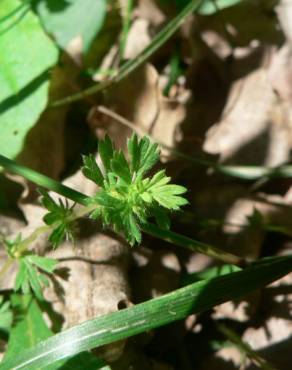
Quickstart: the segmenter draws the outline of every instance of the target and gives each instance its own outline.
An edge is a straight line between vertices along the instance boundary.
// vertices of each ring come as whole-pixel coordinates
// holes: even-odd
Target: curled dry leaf
[[[133,72],[129,78],[116,85],[115,89],[111,90],[108,97],[107,105],[110,109],[134,124],[138,132],[150,135],[154,139],[170,147],[175,147],[179,136],[180,125],[184,119],[186,111],[185,104],[178,101],[169,99],[163,96],[159,86],[159,76],[155,68],[151,64],[146,64]],[[94,109],[89,116],[89,125],[95,130],[99,132],[102,127],[114,140],[118,147],[124,148],[126,143],[126,139],[130,134],[130,129],[127,127],[122,127],[120,122],[107,116],[102,116]],[[166,155],[165,151],[162,155]]]
[[[224,110],[220,121],[211,128],[207,133],[204,148],[207,152],[214,154],[220,154],[221,161],[226,162],[226,161],[241,164],[252,164],[276,166],[284,162],[289,158],[290,145],[287,135],[289,136],[289,128],[279,119],[277,102],[277,98],[269,81],[266,68],[260,68],[260,69],[235,82],[232,87],[229,96],[227,104]]]

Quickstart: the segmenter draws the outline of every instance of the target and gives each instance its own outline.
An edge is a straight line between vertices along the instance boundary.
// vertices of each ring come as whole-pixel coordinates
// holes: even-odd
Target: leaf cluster
[[[38,299],[43,300],[42,289],[43,286],[48,286],[49,282],[46,274],[52,274],[55,269],[57,265],[57,261],[51,258],[39,256],[31,253],[27,253],[18,259],[19,267],[15,282],[15,291],[21,290],[24,294],[28,294],[32,291]]]
[[[84,165],[82,169],[83,174],[92,181],[99,185],[100,189],[95,196],[90,199],[89,203],[96,205],[96,209],[90,214],[93,219],[100,219],[104,225],[112,225],[115,231],[123,232],[126,238],[131,245],[141,242],[141,226],[146,223],[149,217],[154,217],[159,226],[169,228],[169,221],[166,210],[179,210],[181,206],[187,204],[186,199],[180,196],[187,191],[184,187],[177,185],[170,184],[170,177],[167,177],[164,170],[159,171],[153,176],[146,176],[159,159],[159,152],[158,145],[150,142],[149,137],[143,137],[140,141],[135,133],[127,142],[129,157],[128,161],[123,152],[115,149],[109,137],[107,135],[104,140],[99,143],[99,155],[103,166],[98,165],[93,155],[85,156],[83,158]]]
[[[18,265],[18,271],[15,279],[14,290],[16,291],[21,290],[25,294],[34,293],[38,299],[43,300],[42,289],[43,286],[48,286],[49,282],[46,274],[52,274],[55,269],[57,265],[58,261],[52,258],[45,257],[34,254],[28,251],[22,251],[22,244],[23,240],[20,234],[13,240],[5,240],[5,246],[8,254],[10,258],[17,261]]]
[[[49,237],[49,241],[52,243],[53,247],[59,246],[64,239],[74,241],[74,227],[75,229],[74,221],[74,217],[73,210],[74,206],[69,206],[67,199],[63,203],[62,199],[59,199],[59,204],[54,201],[50,196],[47,191],[42,189],[38,191],[42,194],[41,202],[44,207],[49,211],[44,217],[43,219],[46,224],[52,226],[52,231]]]

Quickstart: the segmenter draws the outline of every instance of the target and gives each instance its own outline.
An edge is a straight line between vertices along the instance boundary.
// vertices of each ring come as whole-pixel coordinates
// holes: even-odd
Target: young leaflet
[[[94,219],[100,219],[104,225],[111,225],[115,231],[123,233],[130,244],[133,245],[137,242],[141,243],[141,226],[146,223],[148,218],[154,217],[160,227],[169,228],[169,219],[167,214],[167,210],[179,210],[181,206],[187,204],[187,200],[181,196],[187,189],[178,185],[170,184],[170,177],[167,177],[164,170],[159,171],[153,176],[146,177],[147,174],[159,160],[159,152],[158,145],[150,142],[149,137],[143,137],[140,141],[135,133],[128,141],[129,162],[122,152],[115,149],[109,137],[107,135],[104,140],[99,143],[99,154],[104,168],[100,168],[97,164],[93,155],[85,156],[83,158],[84,165],[82,169],[83,174],[89,179],[99,185],[100,189],[95,196],[89,200],[89,204],[94,204],[97,208],[89,215]]]
[[[11,241],[5,240],[5,246],[8,254],[11,259],[17,261],[19,268],[15,279],[14,290],[16,291],[21,290],[24,294],[28,294],[32,291],[39,300],[43,300],[42,289],[43,286],[47,286],[49,282],[46,274],[51,275],[56,268],[58,261],[51,258],[39,256],[28,251],[21,252],[22,240],[21,235],[18,235],[15,240]]]

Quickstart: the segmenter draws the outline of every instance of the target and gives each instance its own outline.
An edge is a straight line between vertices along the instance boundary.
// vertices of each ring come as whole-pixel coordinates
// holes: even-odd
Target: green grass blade
[[[282,257],[266,258],[241,271],[235,272],[222,276],[201,281],[175,291],[158,298],[150,300],[127,309],[105,315],[76,326],[40,343],[32,349],[24,351],[0,364],[0,370],[32,370],[41,368],[61,359],[70,357],[78,353],[138,334],[184,318],[190,314],[205,311],[223,302],[241,297],[254,290],[264,286],[292,271],[292,256]]]
[[[130,74],[130,73],[141,65],[163,45],[179,28],[185,20],[186,17],[198,9],[201,4],[202,4],[203,0],[192,0],[183,10],[160,31],[153,39],[149,46],[148,46],[134,59],[127,62],[122,66],[118,72],[117,76],[113,78],[113,79],[97,85],[95,85],[81,92],[64,98],[52,103],[52,106],[55,107],[73,102],[79,100],[96,93],[122,80]]]
[[[8,347],[5,356],[5,361],[15,357],[20,352],[35,345],[42,340],[44,340],[53,335],[53,333],[49,328],[44,320],[41,309],[33,296],[29,295],[25,295],[13,294],[11,301],[16,313],[16,316],[9,337]],[[42,370],[83,370],[86,363],[86,370],[106,370],[104,369],[110,370],[110,368],[106,366],[104,362],[88,352],[84,352],[72,357],[68,362],[66,359],[49,364],[48,366],[42,367]]]
[[[283,165],[273,168],[262,166],[238,166],[213,164],[212,167],[216,170],[226,175],[243,179],[250,180],[256,180],[262,178],[272,178],[281,177],[288,178],[292,177],[292,165]]]
[[[38,185],[47,189],[55,192],[78,203],[85,205],[88,198],[87,196],[56,181],[46,176],[27,167],[18,164],[14,161],[7,158],[1,155],[0,156],[0,165],[9,171],[21,176],[30,181]]]

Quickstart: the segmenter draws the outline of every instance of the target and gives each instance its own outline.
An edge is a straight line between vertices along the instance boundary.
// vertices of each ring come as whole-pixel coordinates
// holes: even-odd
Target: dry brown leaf
[[[159,77],[155,68],[151,64],[147,64],[137,70],[127,79],[118,84],[111,92],[108,98],[107,105],[110,109],[134,124],[138,131],[141,131],[149,135],[154,139],[170,147],[175,147],[179,134],[179,128],[185,116],[185,104],[178,101],[165,98],[159,88]],[[131,130],[115,120],[108,116],[101,116],[94,109],[89,116],[89,123],[92,128],[100,132],[101,127],[112,137],[117,147],[125,149],[126,139],[130,135]]]
[[[64,328],[68,328],[77,324],[101,315],[113,312],[130,305],[130,296],[127,276],[128,246],[113,238],[96,232],[91,235],[83,238],[77,241],[75,249],[71,244],[66,243],[49,255],[55,258],[61,258],[61,263],[57,266],[64,269],[69,269],[69,277],[67,281],[62,279],[57,279],[64,292],[63,297],[58,297],[52,289],[46,291],[46,297],[49,301],[54,303],[55,310],[64,316]],[[108,361],[115,361],[122,353],[126,341],[121,341],[104,347],[99,353]]]
[[[136,57],[144,48],[148,46],[151,41],[151,37],[149,33],[149,21],[145,19],[139,18],[134,20],[131,27],[127,37],[126,48],[125,46],[124,57],[126,59],[132,59]]]
[[[290,0],[280,0],[275,9],[276,9],[277,15],[282,29],[284,33],[286,38],[290,45],[292,44],[292,1]]]
[[[149,21],[152,25],[156,27],[162,24],[166,19],[166,17],[156,3],[155,0],[139,0],[138,5],[136,12],[137,16],[141,18],[141,17]]]
[[[286,44],[281,48],[274,54],[269,69],[269,75],[270,82],[272,86],[282,100],[286,100],[291,101],[292,97],[292,91],[291,87],[292,79],[292,69],[291,65],[292,55],[292,50],[290,44]]]
[[[285,138],[286,132],[285,127],[278,127],[272,120],[271,113],[276,103],[276,98],[268,79],[266,69],[259,69],[246,77],[235,82],[232,88],[220,122],[214,125],[207,133],[204,148],[207,152],[214,154],[220,154],[221,161],[233,161],[240,160],[240,163],[249,164],[247,163],[259,164],[276,165],[286,160],[289,154],[289,148],[285,142]],[[278,151],[274,152],[274,146],[277,146]],[[272,153],[275,155],[271,158]]]

